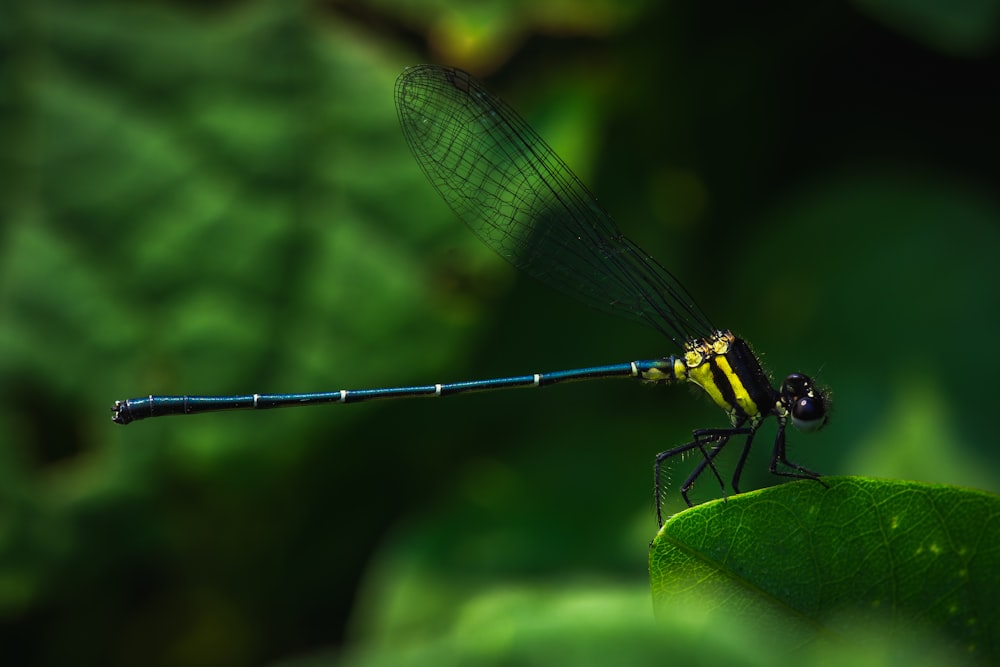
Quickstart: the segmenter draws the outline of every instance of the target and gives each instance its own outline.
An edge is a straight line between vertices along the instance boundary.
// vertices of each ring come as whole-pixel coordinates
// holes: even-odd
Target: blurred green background
[[[997,41],[1000,3],[888,0],[800,3],[619,2],[615,0],[507,2],[258,2],[5,0],[0,13],[0,644],[9,664],[220,665],[362,662],[408,649],[414,664],[473,645],[479,663],[511,646],[524,630],[582,633],[611,619],[627,637],[649,621],[646,547],[653,534],[653,454],[687,440],[693,428],[726,424],[724,414],[688,390],[612,381],[451,398],[163,419],[121,427],[109,421],[112,401],[144,395],[315,391],[491,377],[654,357],[676,352],[656,333],[586,308],[519,275],[475,239],[439,200],[408,153],[394,113],[392,83],[404,66],[427,61],[466,67],[522,112],[600,198],[624,231],[683,280],[712,319],[751,340],[777,378],[801,370],[831,387],[835,405],[829,428],[816,435],[791,434],[790,457],[818,471],[958,483],[1000,492],[994,434],[1000,228],[1000,97]],[[754,653],[733,638],[707,647],[694,620],[664,633],[674,655],[692,665],[707,650],[738,664]],[[747,489],[774,482],[765,471],[773,424],[766,428],[744,478]],[[600,663],[603,653],[552,654]],[[718,495],[712,484],[700,485],[696,499]],[[555,630],[533,617],[568,619]]]

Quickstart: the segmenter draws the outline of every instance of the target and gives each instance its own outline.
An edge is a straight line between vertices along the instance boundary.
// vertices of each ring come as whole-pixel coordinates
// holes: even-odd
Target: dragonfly
[[[469,74],[459,69],[434,65],[406,67],[395,84],[395,102],[403,135],[419,166],[443,200],[483,243],[524,273],[591,306],[649,325],[671,341],[677,352],[664,357],[567,370],[446,383],[306,393],[249,394],[226,396],[147,396],[114,402],[111,419],[119,425],[154,417],[240,409],[258,409],[416,397],[439,397],[471,392],[551,385],[564,382],[623,377],[653,384],[693,383],[729,416],[726,426],[693,430],[691,441],[656,454],[654,462],[654,499],[658,524],[663,526],[664,474],[668,461],[692,452],[700,453],[700,460],[679,488],[683,501],[691,507],[689,493],[704,471],[709,468],[726,496],[726,486],[714,461],[730,441],[743,439],[729,488],[739,494],[741,476],[758,429],[771,416],[778,422],[768,470],[778,476],[822,481],[819,474],[787,459],[785,430],[789,422],[801,432],[817,431],[828,422],[829,393],[803,373],[791,373],[776,387],[749,345],[730,330],[715,327],[675,276],[624,235],[598,200],[518,113]]]

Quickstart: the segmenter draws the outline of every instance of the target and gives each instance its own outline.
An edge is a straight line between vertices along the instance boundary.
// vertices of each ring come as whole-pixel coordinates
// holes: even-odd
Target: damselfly
[[[673,275],[620,232],[615,222],[558,156],[515,111],[462,70],[429,65],[407,68],[396,82],[395,99],[404,136],[419,165],[442,198],[485,244],[524,272],[587,303],[647,324],[671,339],[681,353],[661,358],[563,371],[451,383],[296,394],[256,394],[225,396],[150,396],[115,402],[112,419],[120,425],[151,417],[224,410],[269,408],[422,396],[436,396],[519,387],[539,387],[566,381],[630,376],[651,383],[693,382],[729,415],[729,427],[694,430],[692,441],[657,454],[653,470],[657,520],[662,525],[662,470],[667,460],[696,449],[702,458],[679,490],[689,506],[689,491],[705,468],[710,468],[725,493],[725,485],[713,461],[733,437],[744,438],[730,486],[738,494],[740,478],[756,432],[767,417],[776,417],[778,428],[771,455],[770,472],[787,477],[817,479],[820,475],[787,459],[785,432],[789,420],[802,431],[815,431],[827,422],[827,396],[809,377],[793,372],[775,389],[749,345],[728,330],[714,327]]]

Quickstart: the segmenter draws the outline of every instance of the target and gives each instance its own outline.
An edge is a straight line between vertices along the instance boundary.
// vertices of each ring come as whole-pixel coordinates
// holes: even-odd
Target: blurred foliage
[[[390,632],[397,628],[385,619],[373,630],[386,633],[355,649],[339,655],[321,653],[281,663],[284,667],[308,667],[335,664],[353,667],[447,665],[606,665],[610,664],[657,665],[679,663],[698,667],[724,664],[739,667],[761,667],[783,663],[814,667],[849,664],[864,667],[963,665],[963,657],[937,642],[933,636],[916,637],[904,644],[893,641],[876,621],[846,641],[820,639],[804,647],[763,643],[758,629],[714,615],[698,602],[666,610],[654,621],[649,612],[648,588],[591,579],[581,581],[514,584],[468,596],[454,609],[450,624],[414,642],[400,641]]]
[[[1000,3],[995,0],[873,0],[855,0],[858,7],[874,18],[883,22],[888,26],[933,48],[958,55],[984,55],[996,46],[997,34],[1000,29]]]
[[[999,239],[996,2],[791,3],[719,8],[695,2],[371,3],[8,0],[0,5],[0,605],[5,659],[20,664],[260,664],[304,656],[395,656],[408,646],[440,657],[456,636],[480,656],[492,646],[483,629],[542,627],[539,644],[570,641],[606,619],[609,637],[639,635],[697,651],[719,638],[692,619],[656,631],[643,627],[646,547],[653,534],[652,455],[725,418],[700,396],[615,382],[422,401],[168,419],[120,428],[108,420],[113,399],[160,394],[319,390],[488,377],[670,354],[656,334],[581,307],[516,275],[453,219],[413,163],[396,126],[391,83],[406,64],[432,61],[468,67],[517,107],[601,198],[625,231],[678,275],[719,325],[732,327],[755,344],[777,376],[801,369],[833,387],[836,413],[822,434],[792,438],[793,458],[814,469],[972,485],[997,491],[992,389],[1000,361],[990,348],[1000,309],[993,255]],[[744,488],[769,485],[765,446],[749,462]],[[733,633],[732,654],[771,656],[750,634]],[[479,623],[456,623],[457,613],[483,608]],[[587,606],[623,610],[620,624]],[[584,615],[552,629],[579,602]]]

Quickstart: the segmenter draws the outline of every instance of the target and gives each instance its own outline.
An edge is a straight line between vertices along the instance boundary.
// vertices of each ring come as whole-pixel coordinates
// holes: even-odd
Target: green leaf
[[[868,636],[873,626],[900,640],[931,634],[977,661],[995,662],[1000,655],[1000,496],[957,487],[851,477],[825,479],[826,487],[811,481],[791,483],[701,505],[673,516],[652,542],[649,563],[655,611],[660,619],[687,607],[734,622],[744,621],[788,646],[801,645],[819,638]]]

